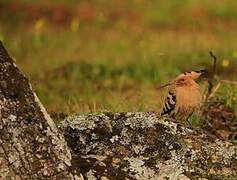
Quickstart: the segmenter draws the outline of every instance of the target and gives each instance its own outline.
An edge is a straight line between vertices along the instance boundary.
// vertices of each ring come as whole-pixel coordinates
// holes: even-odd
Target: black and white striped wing
[[[175,113],[176,100],[176,96],[174,92],[170,91],[169,91],[166,99],[161,111],[161,116],[168,115],[168,116],[172,116],[173,114],[174,113]]]

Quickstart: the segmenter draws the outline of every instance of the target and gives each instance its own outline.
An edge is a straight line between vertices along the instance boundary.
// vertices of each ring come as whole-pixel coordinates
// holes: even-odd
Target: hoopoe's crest
[[[189,77],[194,80],[199,78],[204,72],[205,74],[205,70],[203,69],[204,70],[195,71],[185,72],[180,75],[177,77],[175,78],[178,79],[184,77]]]
[[[198,79],[205,71],[206,70],[201,70],[199,71],[195,71],[182,73],[182,74],[176,77],[174,81],[170,83],[163,86],[161,87],[168,86],[169,86],[169,89],[167,97],[160,113],[163,117],[164,115],[178,119],[186,119],[192,114],[194,110],[200,106],[202,99],[202,97],[200,87],[195,81],[195,79]]]

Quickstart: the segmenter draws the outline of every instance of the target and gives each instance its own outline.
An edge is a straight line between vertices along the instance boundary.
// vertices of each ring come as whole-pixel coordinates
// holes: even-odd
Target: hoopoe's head
[[[183,73],[177,77],[176,78],[174,81],[174,83],[177,87],[186,86],[191,86],[195,84],[196,84],[195,81],[197,79],[206,71],[204,70],[199,70],[201,71],[197,71],[185,72]]]
[[[199,78],[199,77],[207,71],[203,70],[198,70],[200,71],[195,71],[185,72],[180,75],[176,78],[176,80],[182,78],[190,78],[194,80]]]
[[[160,86],[158,89],[168,86],[173,85],[180,87],[183,86],[189,86],[195,84],[195,80],[199,78],[201,75],[205,73],[205,70],[198,70],[200,71],[195,71],[185,72],[176,77],[174,81],[164,85]]]
[[[177,87],[186,86],[191,86],[195,84],[196,84],[195,81],[197,79],[204,73],[205,73],[205,70],[201,70],[197,71],[185,72],[180,75],[177,77],[176,78],[174,82],[174,83]]]
[[[174,82],[172,84],[176,86],[177,87],[186,87],[191,86],[197,83],[195,83],[195,82],[191,77],[187,76],[182,76],[177,78],[176,78]]]

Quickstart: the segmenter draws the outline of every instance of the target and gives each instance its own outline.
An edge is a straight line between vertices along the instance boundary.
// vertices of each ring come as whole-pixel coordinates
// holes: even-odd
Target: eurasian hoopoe
[[[169,88],[168,95],[160,113],[161,116],[166,116],[171,117],[176,119],[185,120],[192,115],[193,111],[201,105],[202,98],[200,86],[195,81],[195,79],[199,78],[205,71],[206,70],[202,70],[198,71],[186,72],[178,76],[174,81],[170,83],[165,85],[166,86],[170,86]]]

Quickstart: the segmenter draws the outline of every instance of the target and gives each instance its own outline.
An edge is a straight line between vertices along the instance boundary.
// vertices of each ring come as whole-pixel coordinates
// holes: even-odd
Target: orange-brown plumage
[[[195,78],[196,79],[205,71],[193,71],[191,72],[186,72],[176,77],[174,81],[173,82],[168,84],[169,86],[169,91],[165,102],[162,109],[161,114],[163,117],[164,115],[177,119],[181,119],[183,120],[188,118],[192,114],[194,110],[200,107],[202,99],[201,90],[199,84],[195,82]]]

